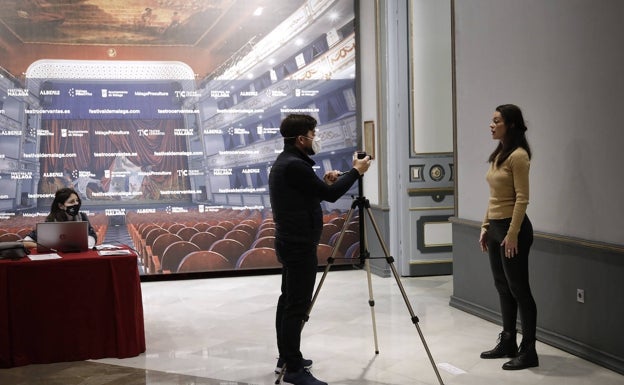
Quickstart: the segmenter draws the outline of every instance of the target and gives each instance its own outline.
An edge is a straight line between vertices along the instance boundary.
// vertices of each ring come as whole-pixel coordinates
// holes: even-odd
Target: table
[[[146,351],[141,289],[136,255],[114,256],[100,256],[94,251],[80,253],[60,253],[61,259],[33,261],[26,258],[16,261],[0,260],[0,368],[5,368],[24,365],[116,357],[121,358],[134,357]]]

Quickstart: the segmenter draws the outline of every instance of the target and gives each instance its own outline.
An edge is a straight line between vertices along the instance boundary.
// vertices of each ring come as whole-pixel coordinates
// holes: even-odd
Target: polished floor
[[[0,370],[0,385],[138,385],[142,384],[269,385],[275,382],[273,371],[276,360],[273,319],[279,284],[279,275],[258,276],[142,283],[147,346],[147,352],[135,358],[37,365]],[[313,374],[331,385],[415,385],[440,383],[394,278],[371,277],[375,307],[368,306],[369,295],[366,272],[359,270],[347,271],[330,271],[320,291],[318,300],[304,329],[302,351],[306,357],[314,360]],[[401,278],[425,341],[435,361],[443,383],[448,385],[527,384],[545,385],[624,384],[624,376],[542,343],[537,344],[540,367],[521,371],[502,371],[501,366],[506,360],[481,360],[478,353],[492,347],[500,330],[499,326],[448,306],[452,288],[452,276]],[[375,354],[374,328],[377,332],[379,354]],[[376,320],[373,328],[372,313]]]

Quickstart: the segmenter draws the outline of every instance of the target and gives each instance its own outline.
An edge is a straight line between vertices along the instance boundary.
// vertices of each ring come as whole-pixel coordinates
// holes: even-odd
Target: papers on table
[[[59,254],[55,253],[47,253],[45,254],[32,254],[28,255],[28,258],[33,261],[47,260],[54,259],[60,259],[61,257]]]
[[[103,256],[110,256],[129,255],[133,255],[133,251],[125,249],[120,249],[118,250],[100,250],[98,251],[98,255]]]
[[[94,247],[98,250],[117,250],[122,248],[123,247],[111,244],[101,244]]]

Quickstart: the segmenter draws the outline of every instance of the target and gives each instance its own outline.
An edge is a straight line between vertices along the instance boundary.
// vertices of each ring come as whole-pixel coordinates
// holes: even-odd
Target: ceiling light
[[[253,13],[254,16],[258,16],[262,15],[263,9],[263,7],[258,7]]]

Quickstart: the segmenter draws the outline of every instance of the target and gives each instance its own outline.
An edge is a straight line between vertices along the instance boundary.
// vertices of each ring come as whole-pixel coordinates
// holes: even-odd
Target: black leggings
[[[495,285],[499,294],[504,331],[514,332],[516,327],[517,312],[519,308],[522,325],[523,340],[530,341],[535,341],[537,312],[536,304],[532,295],[529,282],[528,259],[530,248],[533,242],[533,229],[529,218],[525,215],[518,237],[518,253],[511,258],[505,257],[505,252],[501,244],[508,231],[511,219],[491,220],[488,231],[488,252]]]

